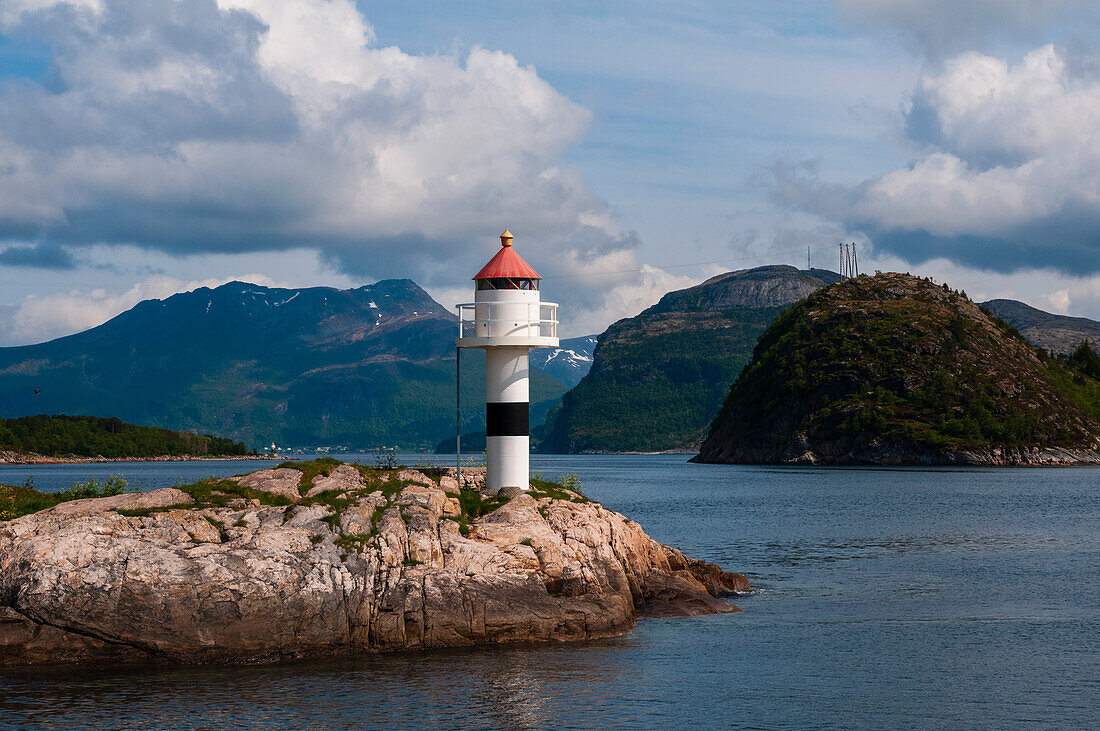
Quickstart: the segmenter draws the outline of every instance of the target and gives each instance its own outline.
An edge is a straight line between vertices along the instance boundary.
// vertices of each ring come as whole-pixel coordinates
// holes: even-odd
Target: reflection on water
[[[980,470],[787,469],[689,465],[680,456],[535,456],[532,467],[549,475],[577,471],[589,495],[639,521],[653,537],[750,576],[757,590],[735,602],[746,611],[733,616],[645,620],[628,636],[598,642],[327,659],[265,667],[152,667],[0,671],[0,725],[45,728],[442,728],[743,727],[765,728],[999,728],[1022,726],[1088,727],[1100,713],[1100,608],[1095,568],[1100,565],[1100,469]],[[30,468],[39,487],[64,488],[91,475],[121,474],[146,490],[214,474],[237,474],[265,465],[249,462],[71,465]],[[0,467],[0,482],[23,482],[18,469]]]
[[[551,647],[522,646],[456,651],[417,652],[399,656],[342,657],[257,668],[179,668],[157,667],[101,669],[32,670],[0,687],[0,709],[43,728],[68,728],[81,725],[114,728],[256,727],[317,726],[357,727],[372,726],[543,728],[565,724],[580,710],[587,726],[613,726],[638,720],[641,709],[608,691],[629,680],[634,673],[622,639]]]

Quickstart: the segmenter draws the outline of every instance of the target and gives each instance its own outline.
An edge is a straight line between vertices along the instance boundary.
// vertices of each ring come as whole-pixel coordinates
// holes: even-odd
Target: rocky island
[[[949,465],[1059,465],[1100,464],[1100,388],[1094,354],[1086,342],[1069,358],[1034,348],[1014,328],[949,287],[906,274],[888,273],[847,280],[821,289],[783,313],[759,338],[751,361],[732,388],[696,458],[697,462],[792,464]]]
[[[0,568],[0,665],[153,660],[192,663],[260,663],[317,655],[529,641],[563,641],[612,636],[628,631],[639,615],[686,615],[733,612],[737,608],[719,598],[749,589],[747,580],[651,540],[637,524],[560,484],[534,479],[530,492],[490,495],[480,488],[485,475],[463,470],[461,486],[451,470],[377,469],[325,459],[151,492],[72,500],[21,515],[49,498],[26,487],[0,491]]]

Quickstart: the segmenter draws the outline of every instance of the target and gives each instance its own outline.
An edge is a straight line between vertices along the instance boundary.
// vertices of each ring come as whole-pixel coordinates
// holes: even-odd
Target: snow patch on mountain
[[[287,299],[280,302],[274,303],[274,306],[277,307],[287,304],[297,298],[301,293],[297,290],[291,297]]]
[[[560,380],[570,387],[575,386],[588,372],[592,365],[597,336],[592,335],[561,340],[559,347],[554,349],[538,349],[530,351],[530,363],[532,367],[539,369]]]

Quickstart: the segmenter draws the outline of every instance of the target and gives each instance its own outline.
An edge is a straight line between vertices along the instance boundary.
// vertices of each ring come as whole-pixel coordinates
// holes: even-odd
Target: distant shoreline
[[[682,455],[693,455],[698,454],[698,449],[684,449],[674,449],[654,451],[636,451],[632,450],[624,451],[600,450],[583,450],[574,454],[583,455]]]
[[[127,457],[115,458],[93,457],[53,457],[30,453],[24,453],[0,451],[0,466],[66,464],[119,463],[146,462],[226,461],[245,460],[275,460],[284,461],[284,457],[271,455],[209,456],[184,455],[180,456],[164,455],[153,457]]]

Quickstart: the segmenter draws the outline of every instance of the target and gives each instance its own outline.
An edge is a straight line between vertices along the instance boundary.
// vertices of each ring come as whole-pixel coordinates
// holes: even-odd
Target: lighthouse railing
[[[458,338],[477,337],[557,338],[557,303],[547,302],[472,302],[455,305],[458,312]]]

